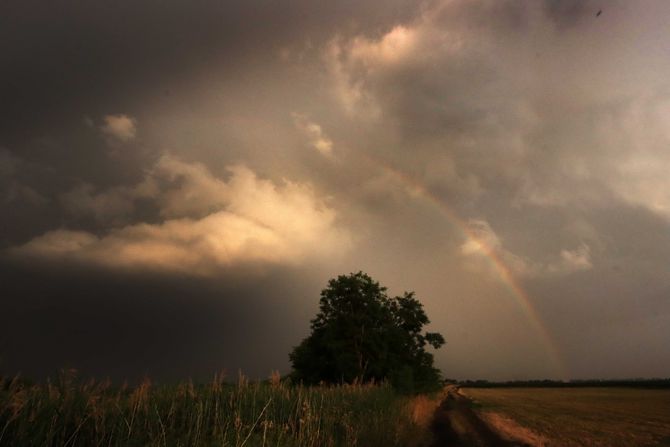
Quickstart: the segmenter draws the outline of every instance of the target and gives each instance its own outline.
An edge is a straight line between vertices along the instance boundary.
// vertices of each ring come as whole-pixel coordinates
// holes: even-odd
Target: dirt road
[[[460,393],[457,386],[449,386],[446,390],[446,396],[435,412],[432,424],[434,442],[431,447],[524,447],[529,447],[526,443],[504,439],[490,428],[477,414],[472,408],[472,403],[470,399]]]

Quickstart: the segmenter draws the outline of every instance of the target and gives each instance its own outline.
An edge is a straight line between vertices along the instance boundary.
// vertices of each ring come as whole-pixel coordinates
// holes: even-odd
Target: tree
[[[440,386],[440,372],[433,365],[433,355],[425,350],[427,344],[438,350],[445,342],[439,333],[422,332],[423,327],[430,322],[421,305],[412,292],[406,292],[400,297],[389,298],[384,287],[362,272],[332,278],[321,294],[319,311],[311,323],[311,334],[300,343],[289,355],[293,367],[292,378],[307,384],[380,381],[390,381],[396,388],[409,392],[435,389]]]

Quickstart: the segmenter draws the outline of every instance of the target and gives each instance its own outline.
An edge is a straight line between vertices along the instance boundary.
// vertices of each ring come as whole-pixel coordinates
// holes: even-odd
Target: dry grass
[[[433,395],[419,395],[410,399],[408,403],[408,414],[410,414],[412,423],[411,425],[413,432],[410,436],[409,430],[405,430],[407,442],[408,446],[416,447],[420,446],[431,445],[432,441],[431,423],[433,422],[435,412],[444,397],[443,393],[437,393]]]
[[[502,414],[503,421],[507,417],[529,430],[532,436],[540,436],[535,444],[549,447],[590,446],[639,446],[670,445],[670,390],[633,389],[629,388],[470,388],[464,390],[465,394],[474,399],[481,407],[483,414],[490,413]]]
[[[436,409],[440,402],[440,399],[437,395],[432,397],[424,395],[419,395],[410,400],[409,405],[412,421],[416,424],[423,427],[428,427],[431,422]]]

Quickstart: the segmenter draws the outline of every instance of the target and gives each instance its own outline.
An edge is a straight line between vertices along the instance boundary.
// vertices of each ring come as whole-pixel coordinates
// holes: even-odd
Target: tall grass
[[[281,382],[277,373],[267,382],[251,383],[241,375],[236,385],[226,383],[217,375],[211,383],[200,385],[187,382],[176,385],[154,385],[147,380],[134,387],[115,387],[108,382],[80,381],[71,373],[64,373],[57,380],[39,384],[28,384],[18,378],[0,380],[0,445],[57,446],[215,446],[399,446],[420,445],[425,438],[425,417],[417,417],[417,402],[425,402],[396,394],[390,387],[382,385],[349,385],[313,387],[294,386]]]

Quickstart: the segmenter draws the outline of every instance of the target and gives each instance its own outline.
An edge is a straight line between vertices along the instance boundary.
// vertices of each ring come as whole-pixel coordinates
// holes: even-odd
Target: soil
[[[473,404],[471,400],[460,392],[458,386],[449,386],[446,390],[446,396],[435,412],[431,426],[434,441],[431,447],[532,447],[532,444],[517,440],[513,440],[505,438],[491,428],[473,409]]]

